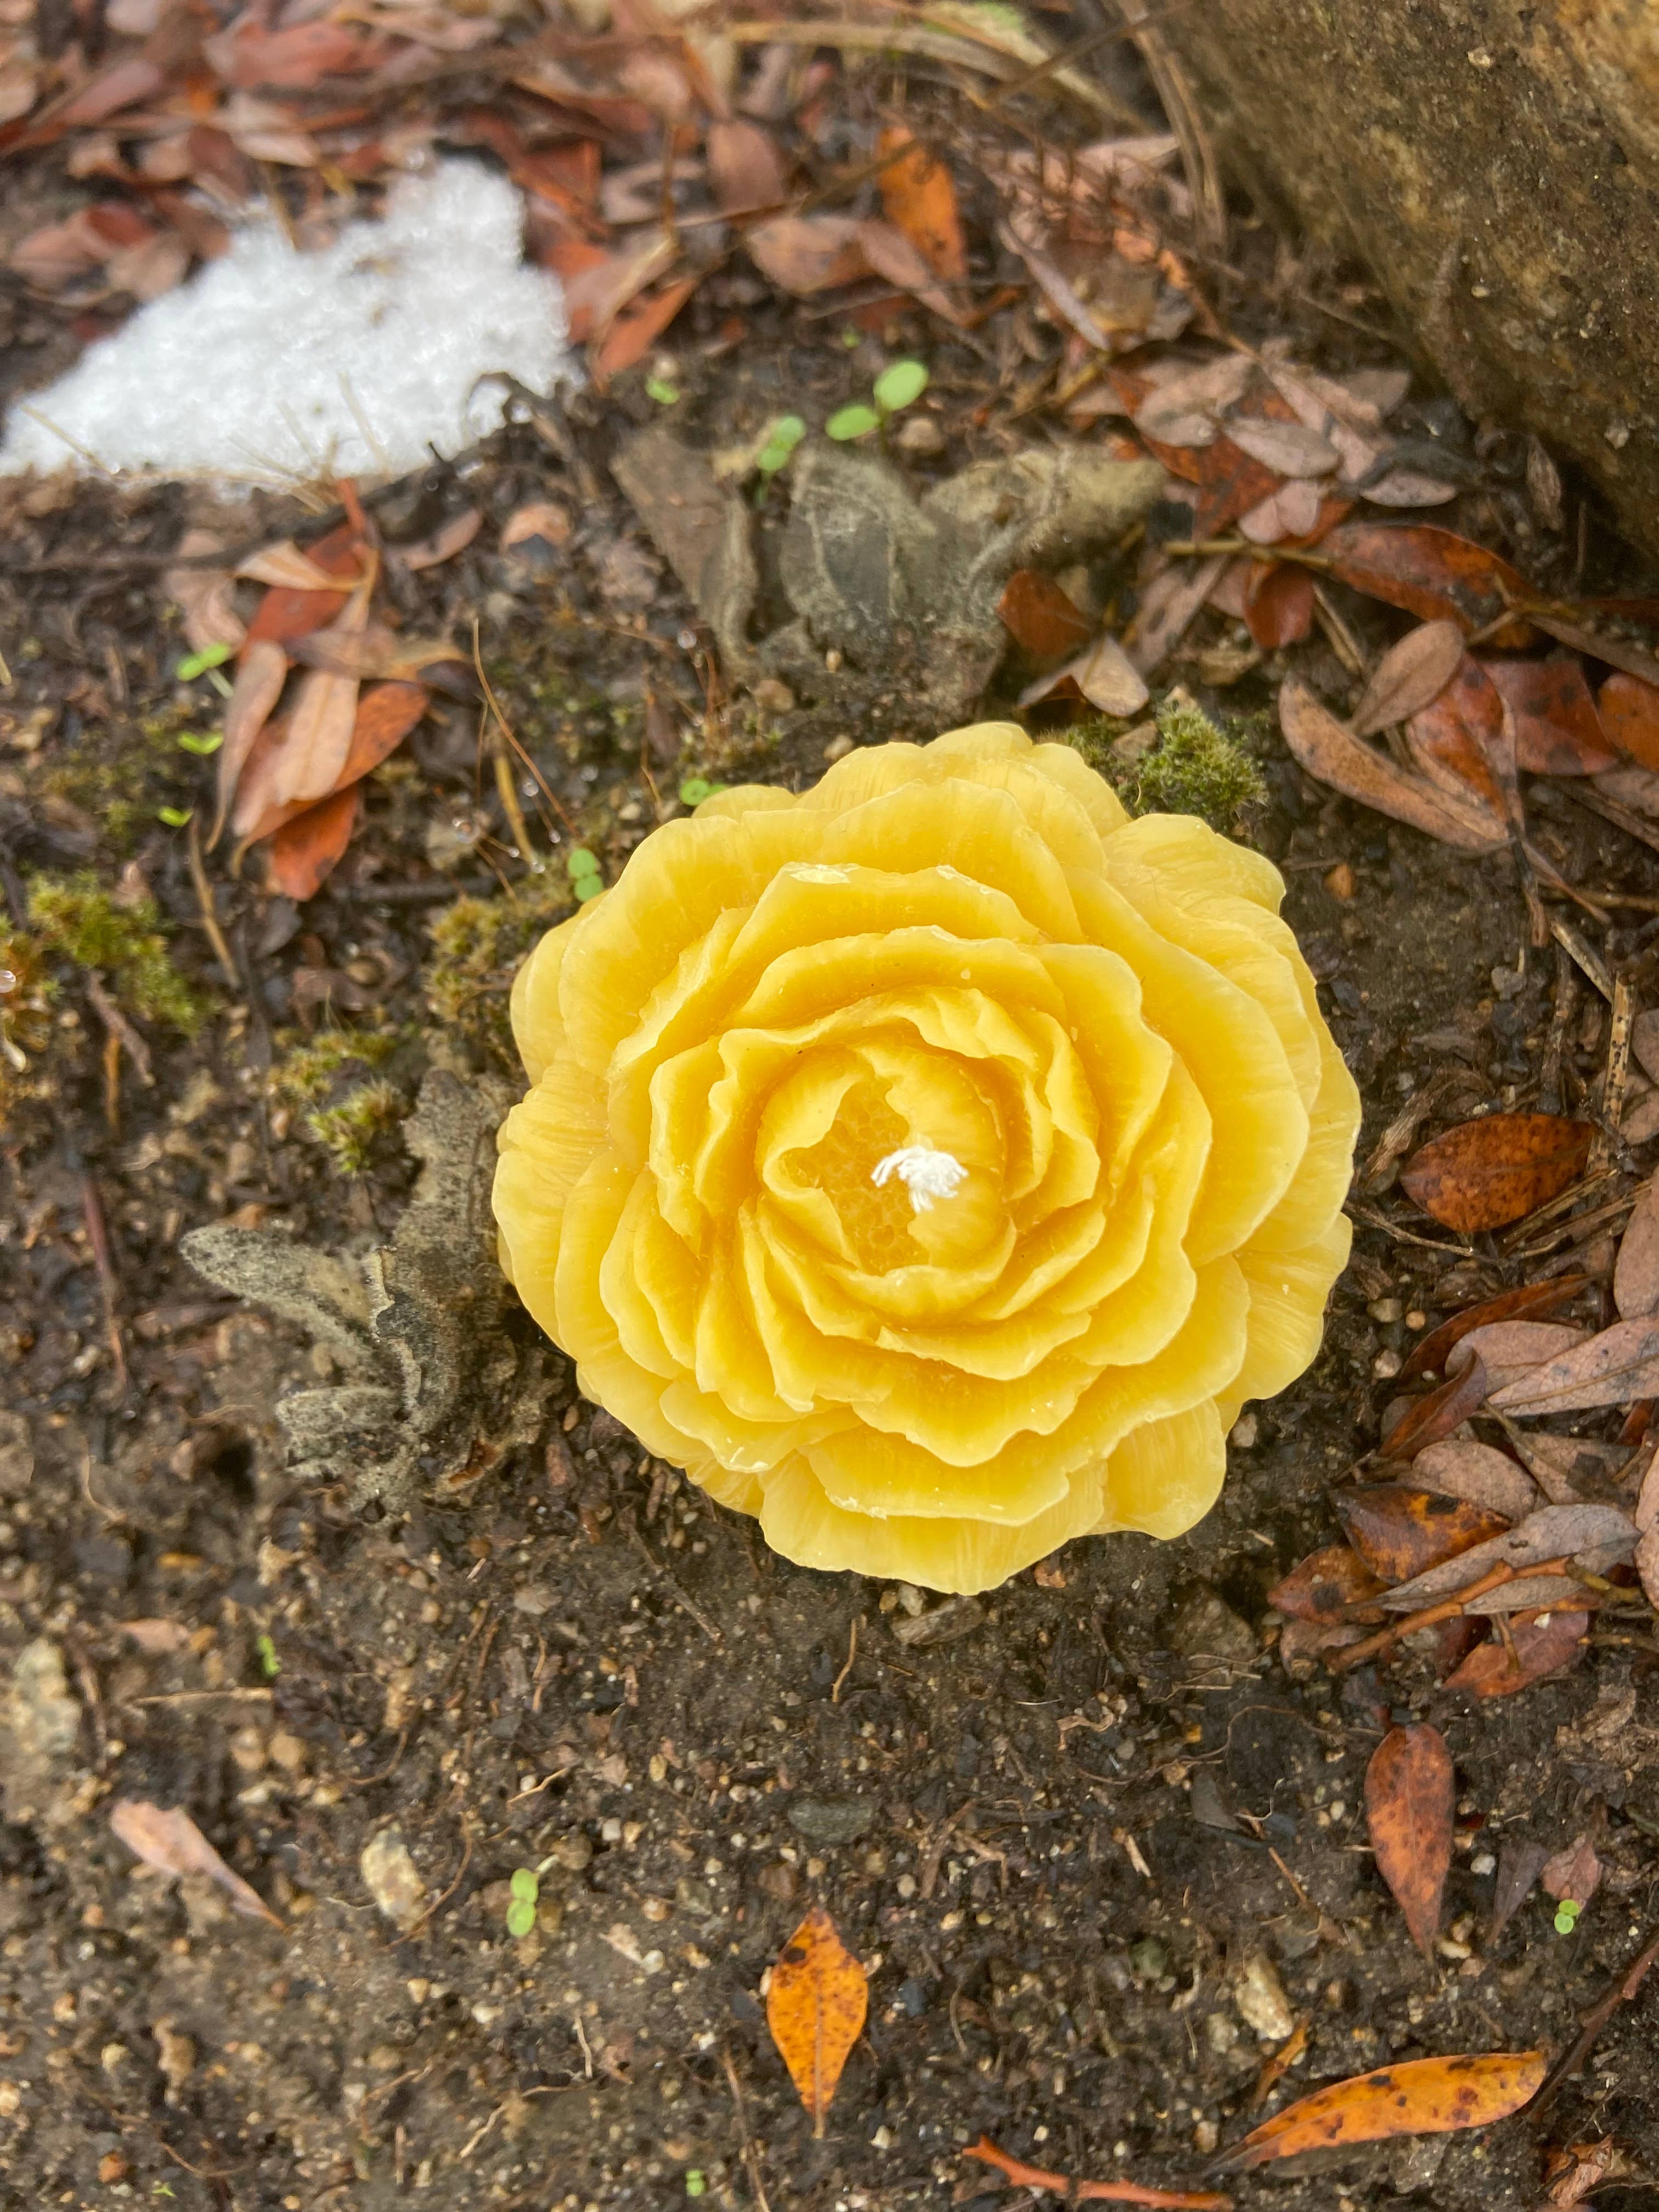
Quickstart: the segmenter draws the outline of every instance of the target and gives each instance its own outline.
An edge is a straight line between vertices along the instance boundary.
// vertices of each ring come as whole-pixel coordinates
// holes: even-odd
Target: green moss
[[[307,1130],[329,1150],[341,1172],[354,1176],[366,1173],[387,1140],[394,1136],[410,1109],[409,1099],[396,1084],[382,1077],[354,1087],[337,1104],[312,1111],[304,1117]]]
[[[40,1086],[33,1069],[51,1040],[51,1006],[55,994],[40,941],[27,933],[0,926],[0,1127],[3,1127],[12,1110],[24,1097],[37,1095]]]
[[[194,1035],[211,1010],[212,1001],[187,981],[172,963],[158,908],[149,897],[119,906],[90,872],[65,877],[37,876],[29,885],[29,919],[45,951],[62,957],[78,967],[106,975],[115,997],[138,1017]]]
[[[325,1097],[343,1070],[382,1068],[403,1041],[401,1032],[393,1029],[360,1030],[341,1028],[325,1030],[289,1048],[270,1071],[270,1082],[273,1094],[298,1105],[313,1105]]]
[[[1131,745],[1125,757],[1126,724],[1107,719],[1079,725],[1066,734],[1068,740],[1113,786],[1132,814],[1164,812],[1195,815],[1225,834],[1233,832],[1245,810],[1266,799],[1266,785],[1246,743],[1249,725],[1231,717],[1226,729],[1218,726],[1184,692],[1177,689],[1155,709],[1157,739],[1146,749]]]
[[[114,852],[129,852],[155,822],[160,807],[188,808],[204,788],[199,762],[179,744],[181,735],[198,733],[199,716],[169,710],[137,723],[90,726],[67,754],[50,760],[40,774],[40,789],[64,799],[92,817],[102,841]]]
[[[434,951],[423,976],[428,1006],[435,1024],[452,1039],[458,1039],[489,1062],[515,1070],[519,1061],[511,1040],[508,1000],[513,977],[525,956],[550,925],[570,912],[574,901],[564,870],[556,869],[494,898],[462,897],[446,908],[429,925]]]

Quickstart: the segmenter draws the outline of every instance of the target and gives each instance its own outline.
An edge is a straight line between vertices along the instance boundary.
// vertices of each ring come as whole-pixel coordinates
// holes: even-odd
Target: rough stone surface
[[[1659,373],[1652,343],[1659,279],[1659,34],[1651,7],[1584,0],[1215,0],[1170,14],[1163,33],[1191,76],[1198,106],[1225,162],[1261,198],[1288,210],[1317,236],[1356,249],[1376,273],[1413,339],[1468,411],[1523,426],[1586,469],[1635,543],[1659,552]]]

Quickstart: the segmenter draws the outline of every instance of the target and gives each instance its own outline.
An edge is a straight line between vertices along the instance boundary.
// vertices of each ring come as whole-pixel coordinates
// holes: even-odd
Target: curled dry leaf
[[[1401,1170],[1400,1182],[1413,1200],[1437,1220],[1462,1235],[1494,1228],[1521,1219],[1569,1187],[1583,1170],[1595,1132],[1590,1123],[1542,1114],[1495,1114],[1457,1125],[1419,1150]]]
[[[1303,424],[1234,416],[1227,422],[1227,434],[1240,451],[1265,467],[1289,478],[1316,477],[1328,474],[1336,468],[1340,458],[1334,445],[1317,431]]]
[[[205,566],[181,565],[165,571],[162,585],[168,596],[178,603],[183,615],[185,636],[193,651],[199,653],[217,644],[240,648],[247,631],[234,606],[234,580],[228,570]],[[222,540],[213,532],[193,528],[185,534],[177,550],[180,563],[191,562],[221,550]]]
[[[1510,1629],[1511,1650],[1498,1640],[1479,1644],[1448,1678],[1443,1686],[1482,1698],[1511,1695],[1577,1662],[1583,1654],[1591,1617],[1584,1610],[1551,1610],[1514,1618]]]
[[[1493,1397],[1493,1408],[1514,1417],[1530,1419],[1553,1413],[1624,1404],[1659,1395],[1659,1317],[1650,1316],[1614,1324],[1573,1348],[1530,1370]]]
[[[1606,737],[1618,750],[1647,769],[1659,770],[1659,687],[1632,674],[1620,672],[1610,675],[1603,683],[1597,696],[1600,724]]]
[[[1518,766],[1528,773],[1567,775],[1595,775],[1616,766],[1620,757],[1607,742],[1580,661],[1574,657],[1556,654],[1541,660],[1496,657],[1480,664],[1509,707],[1515,724]]]
[[[1452,1855],[1455,1789],[1452,1757],[1439,1731],[1426,1723],[1393,1728],[1385,1735],[1368,1765],[1364,1784],[1368,1826],[1378,1870],[1401,1906],[1413,1939],[1425,1956],[1431,1956]]]
[[[1427,619],[1450,618],[1468,634],[1498,623],[1507,609],[1531,599],[1530,586],[1512,566],[1481,545],[1432,526],[1349,522],[1329,532],[1320,549],[1342,581],[1360,591]],[[1486,641],[1499,649],[1520,648],[1531,641],[1533,632],[1526,620],[1518,617],[1494,630]]]
[[[1226,566],[1225,556],[1215,556],[1205,560],[1173,565],[1157,576],[1144,593],[1131,631],[1122,641],[1129,660],[1143,677],[1150,676],[1178,643]]]
[[[1463,1499],[1390,1483],[1335,1494],[1334,1502],[1349,1541],[1364,1565],[1384,1583],[1415,1585],[1425,1571],[1471,1552],[1504,1532],[1501,1516]]]
[[[950,284],[965,284],[968,274],[966,246],[953,184],[948,168],[928,152],[903,125],[884,128],[878,140],[878,183],[885,217],[911,242],[935,276]]]
[[[1548,1359],[1559,1356],[1587,1339],[1589,1331],[1566,1324],[1522,1320],[1492,1322],[1473,1331],[1450,1352],[1447,1363],[1448,1373],[1458,1373],[1471,1358],[1480,1357],[1486,1370],[1490,1392],[1495,1392]]]
[[[1659,1309],[1659,1188],[1651,1181],[1642,1188],[1620,1242],[1613,1277],[1613,1299],[1621,1318],[1627,1321],[1651,1316]]]
[[[779,204],[784,198],[788,177],[774,136],[760,124],[743,118],[712,123],[706,141],[710,186],[721,213],[730,216],[753,212]]]
[[[1394,2065],[1325,2087],[1280,2111],[1213,2163],[1218,2169],[1250,2170],[1273,2160],[1317,2148],[1488,2125],[1522,2107],[1537,2091],[1548,2068],[1541,2051],[1419,2059]]]
[[[1358,1607],[1384,1587],[1350,1545],[1328,1546],[1304,1559],[1268,1592],[1267,1601],[1274,1609],[1295,1620],[1329,1625],[1344,1620],[1350,1607]]]
[[[362,801],[362,786],[359,782],[301,811],[276,832],[268,847],[267,865],[272,885],[299,905],[311,898],[344,855],[356,829]]]
[[[237,1911],[280,1928],[283,1924],[246,1881],[230,1869],[183,1808],[163,1808],[149,1801],[120,1799],[110,1809],[111,1831],[147,1864],[173,1876],[204,1875],[224,1890]]]
[[[325,592],[336,588],[336,577],[289,540],[284,540],[251,554],[238,564],[234,573],[241,579],[294,590]]]
[[[1504,841],[1504,824],[1487,810],[1452,799],[1357,738],[1299,681],[1287,680],[1281,687],[1279,702],[1280,726],[1291,752],[1309,773],[1346,795],[1461,850],[1486,853]]]
[[[1316,600],[1314,580],[1308,571],[1291,563],[1255,564],[1243,592],[1243,619],[1254,643],[1266,650],[1299,642],[1311,632]]]
[[[1517,833],[1525,830],[1516,766],[1514,728],[1504,702],[1479,663],[1464,653],[1436,699],[1411,717],[1407,729],[1409,750],[1429,780],[1457,798],[1468,797],[1496,814]]]
[[[1538,1879],[1547,1894],[1558,1900],[1571,1899],[1582,1905],[1589,1903],[1601,1883],[1602,1869],[1588,1831],[1542,1864]]]
[[[392,681],[368,688],[359,700],[349,748],[339,775],[341,790],[360,781],[390,756],[425,713],[430,695],[422,685]],[[302,815],[315,802],[305,801],[283,805],[273,799],[276,751],[257,755],[245,775],[232,818],[233,831],[243,845],[271,836]]]
[[[1408,1461],[1426,1446],[1450,1435],[1484,1405],[1488,1387],[1484,1364],[1477,1357],[1431,1392],[1408,1407],[1384,1429],[1379,1449],[1385,1458]]]
[[[1477,1441],[1448,1438],[1425,1447],[1410,1463],[1413,1485],[1443,1496],[1458,1498],[1515,1523],[1525,1519],[1540,1502],[1538,1488],[1528,1474],[1501,1451]]]
[[[1466,1334],[1487,1323],[1514,1318],[1537,1317],[1557,1310],[1588,1285],[1590,1278],[1576,1273],[1506,1292],[1463,1310],[1421,1338],[1407,1358],[1399,1379],[1403,1383],[1424,1373],[1445,1372],[1450,1351]]]
[[[1635,1541],[1634,1525],[1626,1512],[1608,1504],[1583,1504],[1540,1507],[1513,1528],[1486,1540],[1389,1589],[1377,1601],[1389,1611],[1412,1612],[1455,1594],[1498,1566],[1519,1571],[1551,1560],[1589,1557],[1613,1564],[1620,1553],[1628,1559]]]
[[[1036,660],[1049,661],[1076,653],[1089,642],[1091,625],[1054,580],[1033,568],[1019,568],[1010,576],[997,608],[1000,619],[1020,648]]]
[[[765,277],[792,295],[807,297],[857,281],[866,273],[868,265],[860,238],[857,219],[835,215],[783,216],[749,231],[744,240],[749,252]]]
[[[867,2008],[867,1984],[864,1968],[845,1948],[828,1913],[815,1906],[787,1942],[773,1967],[767,2002],[767,2025],[811,2120],[815,2139],[823,2137],[825,2118],[847,2058],[863,2028]]]
[[[1464,657],[1463,633],[1455,623],[1443,618],[1422,623],[1401,637],[1376,665],[1348,725],[1355,736],[1364,738],[1394,724],[1403,723],[1431,704],[1450,680]]]
[[[255,744],[274,709],[286,682],[289,664],[284,647],[276,642],[251,635],[241,650],[231,696],[226,706],[222,741],[216,763],[216,808],[211,842],[216,842]]]

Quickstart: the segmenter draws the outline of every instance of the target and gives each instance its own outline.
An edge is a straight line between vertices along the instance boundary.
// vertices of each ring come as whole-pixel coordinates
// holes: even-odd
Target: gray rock
[[[1183,1656],[1196,1660],[1219,1660],[1246,1665],[1258,1656],[1258,1643],[1253,1630],[1212,1591],[1205,1589],[1188,1598],[1178,1608],[1165,1637],[1169,1648]]]
[[[810,1843],[828,1846],[844,1845],[855,1840],[868,1830],[874,1818],[872,1808],[857,1800],[800,1797],[790,1806],[787,1815],[790,1825]]]
[[[52,1816],[58,1806],[75,1764],[82,1711],[70,1692],[62,1653],[49,1638],[40,1638],[25,1645],[17,1655],[4,1710],[8,1748],[1,1760],[6,1819],[19,1825]]]

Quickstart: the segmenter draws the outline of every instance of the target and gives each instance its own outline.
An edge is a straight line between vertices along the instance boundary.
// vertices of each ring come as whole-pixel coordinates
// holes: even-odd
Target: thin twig
[[[1332,1673],[1340,1673],[1382,1652],[1404,1636],[1449,1619],[1462,1616],[1471,1601],[1516,1579],[1562,1573],[1571,1567],[1571,1554],[1551,1560],[1517,1567],[1506,1562],[1496,1566],[1467,1587],[1421,1610],[1403,1615],[1370,1638],[1331,1653],[1327,1662]],[[1375,1600],[1358,1602],[1374,1605]]]
[[[187,851],[190,872],[198,899],[202,925],[225,977],[233,990],[240,989],[240,981],[228,943],[218,920],[212,886],[207,874],[202,854],[198,822],[193,812],[188,828]]]
[[[720,1628],[692,1600],[670,1570],[656,1558],[641,1531],[630,1519],[628,1525],[630,1537],[653,1571],[670,1589],[679,1603],[716,1645],[723,1648],[725,1640]]]
[[[832,1686],[831,1705],[838,1705],[842,1688],[854,1663],[857,1652],[858,1635],[860,1616],[854,1614],[850,1622],[848,1648],[846,1660]]]
[[[721,2045],[722,2061],[732,2096],[743,2148],[744,2161],[757,2212],[771,2212],[764,2186],[757,2148],[749,2126],[745,2104],[729,2043]]]
[[[118,1322],[119,1282],[115,1268],[101,1198],[94,1177],[88,1171],[80,1176],[80,1192],[84,1226],[99,1280],[104,1305],[106,1333],[119,1386],[124,1394],[129,1386],[129,1375]]]

